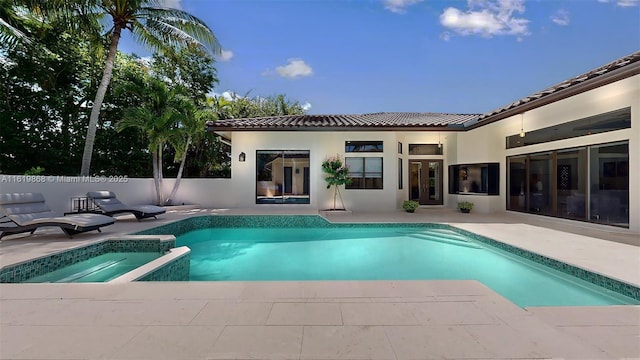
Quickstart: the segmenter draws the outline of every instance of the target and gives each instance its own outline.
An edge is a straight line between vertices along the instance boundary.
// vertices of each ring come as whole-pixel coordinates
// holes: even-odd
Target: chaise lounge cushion
[[[97,207],[98,206],[106,215],[112,215],[120,213],[133,213],[138,219],[150,217],[154,217],[157,215],[165,213],[165,209],[161,207],[152,205],[141,205],[129,206],[119,201],[114,193],[110,191],[93,191],[87,193],[87,197],[91,199]]]
[[[4,221],[1,227],[1,230],[9,233],[34,230],[41,226],[59,226],[68,234],[99,229],[100,227],[113,224],[114,220],[110,217],[98,214],[77,214],[66,216],[59,216],[51,210],[46,204],[42,193],[11,193],[7,194],[0,194],[0,209],[11,222]]]

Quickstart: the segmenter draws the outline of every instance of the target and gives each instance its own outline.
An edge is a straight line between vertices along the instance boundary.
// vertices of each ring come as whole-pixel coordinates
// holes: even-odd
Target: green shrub
[[[411,212],[414,212],[419,206],[419,202],[412,200],[406,200],[408,201],[404,201],[402,206],[404,210]]]

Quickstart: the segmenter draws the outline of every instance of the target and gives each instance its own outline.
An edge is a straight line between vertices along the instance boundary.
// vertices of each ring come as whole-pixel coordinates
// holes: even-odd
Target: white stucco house
[[[399,209],[404,200],[415,199],[424,207],[456,207],[458,201],[472,201],[477,212],[516,211],[621,227],[640,233],[640,55],[639,51],[495,110],[482,114],[404,113],[380,113],[349,115],[301,115],[227,120],[209,123],[207,128],[232,142],[232,185],[227,194],[237,207],[278,207],[287,206],[325,209],[332,207],[333,191],[327,190],[320,164],[326,157],[338,154],[346,159],[354,182],[342,191],[346,207],[354,211],[387,211]]]

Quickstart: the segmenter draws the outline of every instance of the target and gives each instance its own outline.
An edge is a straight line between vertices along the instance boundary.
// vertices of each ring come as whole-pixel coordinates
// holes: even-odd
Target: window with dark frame
[[[398,154],[402,154],[403,152],[403,144],[400,142],[398,142]]]
[[[409,155],[443,155],[443,144],[409,144]]]
[[[449,165],[449,194],[474,194],[499,195],[499,180],[500,176],[499,163],[480,163],[476,164],[471,164]]]
[[[383,141],[345,141],[345,153],[371,152],[383,152]]]
[[[631,108],[621,109],[601,114],[544,128],[525,132],[524,138],[517,134],[506,137],[506,149],[514,148],[531,145],[572,138],[606,132],[629,128],[631,127]],[[526,130],[526,119],[523,125]]]
[[[306,150],[256,150],[256,204],[310,204],[310,151]]]
[[[349,174],[351,178],[351,184],[345,186],[346,189],[383,189],[383,157],[346,157],[345,162],[349,169]]]
[[[403,162],[401,158],[399,158],[398,161],[398,189],[401,190],[403,189]]]

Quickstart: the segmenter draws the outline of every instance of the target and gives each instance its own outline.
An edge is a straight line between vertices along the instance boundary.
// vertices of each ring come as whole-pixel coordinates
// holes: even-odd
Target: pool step
[[[469,238],[454,231],[446,229],[430,229],[423,232],[421,233],[432,234],[437,234],[437,235],[445,237],[449,239],[455,239],[457,240],[469,242]]]
[[[463,239],[461,239],[454,237],[443,236],[443,234],[435,234],[427,232],[421,232],[417,233],[407,233],[404,235],[411,237],[426,240],[438,242],[453,245],[479,249],[483,248],[482,247]]]
[[[469,238],[462,235],[453,231],[445,229],[427,229],[420,231],[403,231],[402,233],[407,235],[416,234],[421,234],[425,235],[436,236],[444,238],[451,240],[466,242],[470,242]]]
[[[84,270],[65,277],[61,279],[54,281],[58,283],[75,282],[83,278],[108,269],[117,265],[126,260],[126,257],[118,260],[112,260],[96,265]]]

